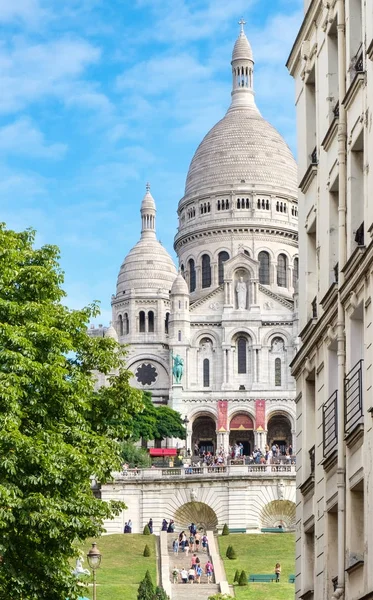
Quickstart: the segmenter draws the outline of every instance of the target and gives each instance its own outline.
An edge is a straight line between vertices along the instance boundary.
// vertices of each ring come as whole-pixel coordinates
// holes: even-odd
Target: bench
[[[295,583],[295,580],[296,578],[294,574],[290,574],[292,575],[289,575],[288,583]]]
[[[283,528],[279,528],[275,527],[277,528],[262,528],[261,531],[263,533],[284,533],[284,529]]]
[[[246,528],[230,528],[229,531],[230,535],[232,533],[246,533]]]
[[[248,577],[249,582],[271,582],[276,581],[276,575],[274,574],[252,574]]]

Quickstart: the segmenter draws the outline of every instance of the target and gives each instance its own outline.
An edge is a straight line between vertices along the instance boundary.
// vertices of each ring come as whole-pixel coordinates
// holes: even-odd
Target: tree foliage
[[[145,557],[149,557],[151,556],[151,552],[149,546],[146,544],[144,548],[143,555]]]
[[[243,570],[242,570],[239,578],[238,585],[241,586],[246,586],[248,583],[248,578],[246,572]]]
[[[87,335],[87,323],[99,313],[95,304],[81,310],[70,310],[62,304],[64,293],[61,288],[63,276],[58,263],[59,252],[55,245],[34,249],[34,231],[16,233],[0,225],[0,545],[0,599],[25,600],[75,599],[79,596],[77,582],[71,572],[70,558],[78,555],[75,542],[98,536],[102,530],[102,520],[118,513],[123,505],[98,501],[91,492],[90,479],[93,475],[103,483],[110,478],[110,472],[120,465],[120,446],[116,440],[130,435],[130,423],[141,407],[141,394],[129,385],[130,374],[125,367],[120,347],[113,339],[91,338]],[[96,390],[93,371],[98,371],[110,378],[111,386]]]
[[[133,442],[129,441],[124,441],[121,445],[121,457],[124,462],[127,463],[130,468],[138,467],[143,468],[149,467],[151,462],[150,457],[148,453],[145,449],[135,446]]]
[[[229,528],[227,524],[225,523],[223,527],[221,535],[224,536],[230,535],[229,534]]]
[[[130,439],[134,441],[142,440],[162,440],[168,437],[172,437],[185,439],[185,428],[182,423],[180,414],[167,406],[156,406],[152,403],[151,394],[148,392],[143,392],[143,403],[144,407],[141,413],[134,415],[131,424],[131,430]]]

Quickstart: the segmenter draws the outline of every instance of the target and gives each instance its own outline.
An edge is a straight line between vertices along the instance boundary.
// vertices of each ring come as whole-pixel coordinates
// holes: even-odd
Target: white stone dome
[[[253,55],[251,46],[246,36],[243,31],[242,31],[235,43],[232,54],[232,62],[235,61],[244,59],[245,60],[253,60]]]
[[[171,289],[171,295],[185,295],[189,296],[189,293],[188,286],[184,278],[181,273],[179,273],[174,281],[174,282]]]
[[[109,327],[105,332],[105,337],[108,338],[115,339],[117,342],[118,340],[118,336],[114,327],[112,324],[111,322]]]
[[[254,185],[258,189],[266,189],[269,185],[278,192],[286,191],[292,195],[297,196],[297,167],[291,151],[284,140],[274,127],[263,118],[254,105],[253,107],[231,108],[222,120],[217,123],[205,137],[199,146],[191,162],[186,181],[185,196],[209,194],[214,191],[234,189],[244,182],[248,188]]]
[[[164,292],[169,292],[177,274],[177,271],[171,257],[161,243],[155,239],[151,239],[146,238],[140,240],[129,252],[121,266],[117,282],[117,296],[131,290],[143,290],[147,289],[156,290],[160,289]]]

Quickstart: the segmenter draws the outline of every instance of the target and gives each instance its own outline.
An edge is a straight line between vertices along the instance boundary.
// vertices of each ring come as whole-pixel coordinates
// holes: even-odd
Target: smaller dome
[[[189,295],[189,292],[187,284],[184,278],[180,272],[179,272],[172,286],[171,291],[171,295]]]
[[[105,332],[105,337],[108,338],[114,339],[114,340],[118,341],[118,336],[115,329],[112,324],[111,322],[109,327]]]
[[[253,54],[252,49],[248,40],[244,32],[242,30],[234,46],[232,54],[232,62],[238,60],[249,60],[253,61]]]
[[[148,182],[146,185],[146,193],[142,201],[141,207],[141,211],[151,209],[155,211],[156,209],[155,202],[153,197],[151,194],[150,189],[150,185]]]

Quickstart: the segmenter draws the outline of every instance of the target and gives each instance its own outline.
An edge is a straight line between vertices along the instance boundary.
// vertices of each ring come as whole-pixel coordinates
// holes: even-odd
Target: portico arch
[[[251,415],[245,411],[240,411],[231,416],[229,427],[230,431],[229,436],[229,444],[233,447],[237,444],[242,444],[243,448],[243,455],[247,456],[252,453],[254,446],[254,424]]]
[[[204,413],[196,416],[192,424],[192,444],[193,450],[198,444],[199,452],[210,452],[214,454],[216,451],[216,421],[211,415]]]
[[[275,444],[279,446],[281,454],[285,454],[285,449],[292,444],[292,432],[291,421],[289,417],[283,414],[273,413],[268,421],[267,430],[268,431],[267,438],[267,442],[270,447]]]
[[[197,530],[202,528],[205,531],[210,530],[217,531],[218,519],[213,509],[208,505],[202,502],[192,501],[183,505],[176,510],[174,518],[177,529],[186,530],[192,522],[196,525]]]
[[[280,526],[286,530],[294,529],[296,521],[296,507],[295,503],[289,500],[279,499],[268,503],[263,508],[261,512],[261,526],[265,528],[272,527],[278,527]]]

